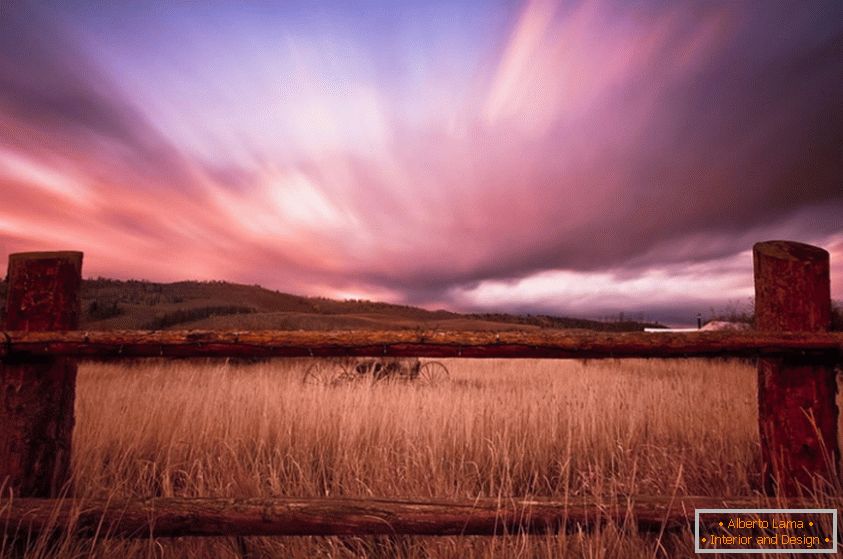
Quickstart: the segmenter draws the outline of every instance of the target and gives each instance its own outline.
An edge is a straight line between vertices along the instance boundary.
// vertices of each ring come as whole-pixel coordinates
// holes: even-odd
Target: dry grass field
[[[96,498],[126,496],[375,496],[461,498],[528,495],[561,498],[586,494],[606,498],[635,494],[753,495],[758,489],[759,454],[756,417],[754,364],[740,361],[671,360],[577,361],[450,360],[451,382],[434,386],[408,384],[314,386],[301,383],[307,360],[283,360],[246,365],[167,361],[132,364],[80,364],[74,449],[74,483],[78,496]],[[129,540],[71,540],[38,544],[30,550],[30,557],[386,557],[549,557],[620,558],[694,556],[690,533],[640,534],[620,526],[607,525],[594,532],[539,536],[480,537],[248,538]],[[5,541],[0,557],[12,556],[11,546]]]

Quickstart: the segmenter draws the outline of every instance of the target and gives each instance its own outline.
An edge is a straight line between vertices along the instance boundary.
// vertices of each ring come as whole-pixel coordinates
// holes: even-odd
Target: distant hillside
[[[252,286],[213,281],[203,282],[190,281],[165,284],[133,280],[125,281],[101,279],[83,280],[82,299],[82,328],[94,330],[125,329],[295,329],[314,330],[337,329],[396,329],[499,330],[553,328],[613,331],[633,331],[660,325],[630,321],[605,322],[549,316],[494,314],[461,314],[442,310],[430,311],[415,307],[359,300],[338,301],[325,298],[303,297]],[[0,310],[5,308],[6,281],[0,283]]]

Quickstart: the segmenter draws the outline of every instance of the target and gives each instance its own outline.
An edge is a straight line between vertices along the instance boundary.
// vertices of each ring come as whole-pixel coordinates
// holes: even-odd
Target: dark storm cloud
[[[489,250],[469,267],[437,266],[390,268],[371,275],[372,282],[411,286],[418,301],[455,283],[470,283],[492,278],[515,278],[549,268],[591,271],[617,268],[629,274],[656,264],[703,261],[732,256],[771,234],[803,239],[820,238],[843,231],[843,27],[843,3],[776,4],[766,2],[695,5],[693,20],[673,21],[662,47],[666,53],[688,48],[688,35],[707,22],[722,28],[690,68],[659,53],[639,62],[637,74],[618,86],[606,107],[613,120],[598,111],[577,123],[561,121],[537,141],[511,146],[494,137],[482,137],[475,145],[484,166],[472,180],[484,186],[466,200],[466,215],[479,214],[488,218],[481,228],[450,228],[455,245],[488,234]],[[627,116],[628,112],[646,111],[642,123]],[[556,38],[545,35],[543,48],[551,48]],[[621,139],[629,127],[636,127],[633,134]],[[573,150],[577,157],[568,157],[564,150]],[[649,25],[639,22],[643,34]]]

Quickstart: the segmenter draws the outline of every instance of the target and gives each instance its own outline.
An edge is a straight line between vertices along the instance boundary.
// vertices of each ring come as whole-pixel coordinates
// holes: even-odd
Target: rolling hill
[[[442,310],[431,311],[415,307],[362,300],[335,300],[324,298],[298,296],[253,286],[214,281],[208,282],[187,281],[165,284],[134,280],[125,281],[99,278],[83,280],[81,328],[95,330],[126,329],[239,329],[248,330],[271,329],[290,330],[429,329],[452,330],[502,330],[551,328],[632,331],[656,324],[631,321],[607,322],[541,315],[483,314],[463,314]],[[5,308],[6,281],[0,283],[0,308]]]

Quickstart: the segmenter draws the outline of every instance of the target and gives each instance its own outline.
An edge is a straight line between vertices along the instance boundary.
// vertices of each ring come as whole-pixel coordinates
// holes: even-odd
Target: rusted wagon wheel
[[[444,364],[438,361],[427,361],[429,362],[422,363],[419,369],[417,380],[421,385],[435,385],[450,381],[450,375],[448,369]]]
[[[334,361],[319,359],[310,364],[307,368],[303,377],[303,383],[311,385],[332,386],[346,382],[348,374],[342,364]]]

